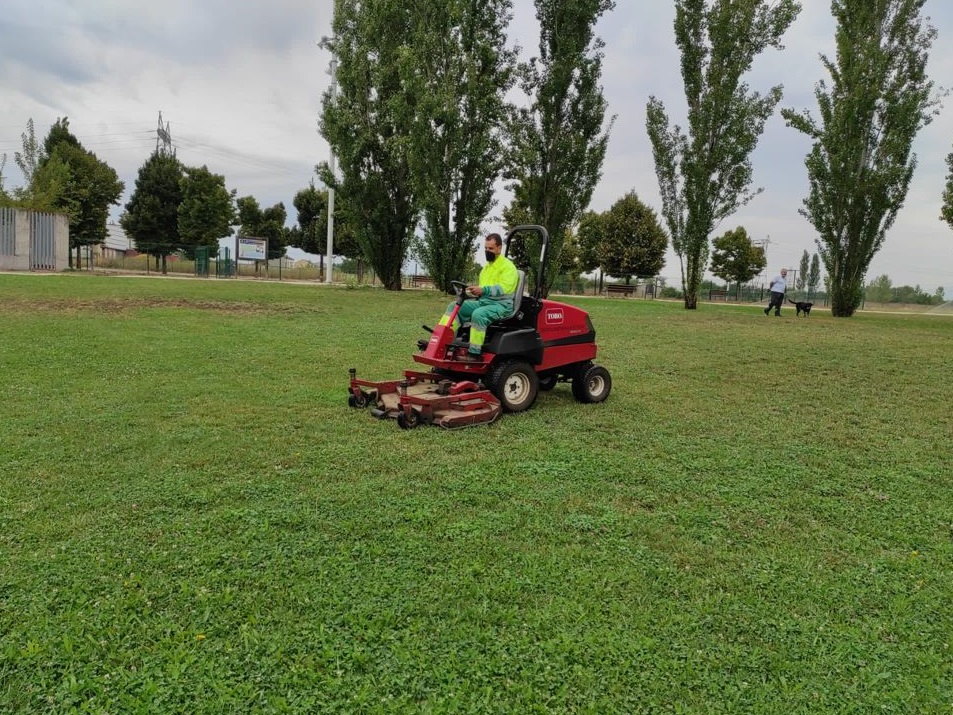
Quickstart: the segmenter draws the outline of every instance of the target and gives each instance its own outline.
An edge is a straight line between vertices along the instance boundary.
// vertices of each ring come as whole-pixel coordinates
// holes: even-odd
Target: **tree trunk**
[[[842,281],[832,281],[830,293],[831,307],[831,312],[833,317],[850,317],[855,313],[861,302],[862,291],[860,282],[855,280],[846,280]]]
[[[698,306],[698,296],[701,280],[701,276],[694,261],[690,258],[684,288],[684,307],[688,310],[695,310]]]

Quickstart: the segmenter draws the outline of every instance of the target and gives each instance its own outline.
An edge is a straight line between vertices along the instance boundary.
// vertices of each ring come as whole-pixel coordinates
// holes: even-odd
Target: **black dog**
[[[803,311],[805,317],[809,317],[810,312],[813,305],[813,302],[795,301],[788,298],[789,302],[796,306],[796,315],[798,318]]]

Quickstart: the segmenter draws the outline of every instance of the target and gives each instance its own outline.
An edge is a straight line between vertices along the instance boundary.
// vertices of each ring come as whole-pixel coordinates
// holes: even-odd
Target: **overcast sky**
[[[254,195],[264,207],[283,201],[294,221],[293,195],[314,178],[314,166],[329,156],[328,146],[316,131],[321,97],[329,85],[328,55],[316,42],[331,29],[331,0],[271,0],[266,3],[196,0],[5,0],[0,18],[0,154],[7,153],[6,188],[22,183],[13,159],[29,117],[41,139],[58,117],[68,116],[71,130],[86,147],[114,168],[126,184],[125,203],[140,167],[155,148],[159,111],[169,126],[178,157],[187,165],[207,165],[241,195]],[[631,189],[657,209],[661,209],[645,122],[645,105],[650,94],[662,98],[674,122],[684,124],[684,101],[672,28],[675,4],[667,0],[618,0],[618,7],[601,22],[597,32],[605,40],[604,91],[615,120],[603,175],[590,207],[601,212]],[[896,285],[917,285],[931,293],[940,285],[953,296],[953,231],[938,219],[946,167],[943,159],[953,148],[953,99],[937,119],[920,133],[914,147],[920,161],[904,208],[868,273],[868,280],[886,272]],[[808,187],[803,161],[810,143],[776,116],[770,120],[754,156],[755,184],[765,192],[716,229],[716,235],[742,224],[755,239],[768,239],[769,272],[798,265],[803,250],[816,251],[813,227],[797,213]],[[785,52],[770,51],[759,58],[748,84],[761,92],[778,83],[785,85],[783,107],[814,109],[813,86],[825,76],[817,55],[832,52],[834,27],[827,0],[802,0],[805,9],[785,38]],[[942,86],[953,76],[953,2],[928,0],[925,7],[940,35],[930,56],[929,74]],[[515,0],[516,14],[509,36],[529,57],[538,44],[532,0]],[[678,258],[670,252],[662,274],[680,283]]]

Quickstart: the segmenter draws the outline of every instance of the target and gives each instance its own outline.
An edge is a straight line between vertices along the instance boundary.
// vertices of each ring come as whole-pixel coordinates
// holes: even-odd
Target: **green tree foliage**
[[[712,274],[728,282],[735,282],[740,293],[741,285],[748,282],[764,269],[766,265],[766,258],[762,247],[753,245],[747,231],[741,226],[714,239],[710,270]]]
[[[561,290],[574,291],[581,274],[581,249],[577,234],[571,230],[566,230],[558,266],[558,273],[555,280],[550,284],[554,286],[559,285]]]
[[[306,252],[319,255],[322,260],[322,266],[327,247],[327,219],[328,195],[326,190],[318,190],[312,182],[309,186],[297,192],[292,202],[297,212],[297,224],[289,231],[289,245],[300,249]]]
[[[884,274],[877,277],[866,286],[865,293],[866,301],[876,303],[918,304],[923,305],[942,304],[944,300],[944,289],[940,286],[932,295],[921,289],[920,285],[912,286],[906,285],[895,287],[888,275]]]
[[[243,236],[267,239],[267,258],[271,260],[283,257],[287,249],[290,231],[285,226],[287,214],[284,204],[280,202],[269,208],[262,209],[257,199],[251,196],[237,198],[238,220],[240,225],[238,235]]]
[[[615,0],[534,0],[540,28],[539,57],[521,67],[521,87],[530,99],[530,107],[515,111],[512,132],[512,155],[509,175],[515,203],[528,209],[532,223],[543,225],[549,230],[551,263],[558,266],[561,248],[566,232],[576,223],[589,204],[594,189],[601,175],[609,134],[605,126],[607,104],[600,85],[604,43],[594,35],[594,26],[600,18],[615,7]],[[539,268],[531,261],[525,268],[535,278]]]
[[[133,241],[137,250],[154,257],[157,263],[161,262],[162,274],[167,273],[167,256],[180,250],[182,246],[179,229],[179,208],[183,199],[184,168],[176,157],[156,150],[139,169],[134,189],[120,219],[120,224]]]
[[[33,119],[29,117],[26,130],[21,136],[22,146],[22,152],[15,152],[14,159],[23,176],[25,189],[33,184],[36,173],[46,157],[42,145],[37,141]]]
[[[593,271],[601,267],[601,259],[599,253],[599,246],[603,243],[605,232],[604,214],[593,211],[585,211],[580,218],[576,232],[577,237],[580,269],[585,272]]]
[[[507,248],[507,254],[514,262],[518,268],[527,272],[528,280],[528,285],[536,286],[537,265],[540,247],[536,234],[525,234],[520,237],[520,240],[512,242]],[[530,208],[513,200],[502,212],[503,223],[508,231],[519,225],[527,225],[536,224],[536,220]],[[549,271],[553,271],[554,263],[550,252],[549,263]]]
[[[52,156],[57,147],[66,145],[76,148],[81,148],[81,144],[78,139],[69,129],[69,121],[67,117],[59,118],[51,127],[43,143],[42,156],[48,157]]]
[[[7,192],[5,188],[5,178],[3,173],[6,165],[7,157],[6,153],[0,154],[0,207],[5,207],[12,204],[12,197]]]
[[[416,95],[415,124],[411,137],[410,165],[423,218],[423,235],[414,250],[437,287],[450,291],[450,281],[460,279],[471,263],[481,224],[494,204],[494,187],[502,172],[505,156],[501,150],[506,113],[505,95],[514,84],[515,52],[506,48],[505,28],[512,18],[512,0],[436,0],[414,16],[410,51],[401,54],[403,82]]]
[[[945,222],[953,229],[953,153],[949,153],[946,158],[946,163],[949,171],[943,193],[940,219]]]
[[[641,201],[634,192],[630,192],[613,204],[603,216],[602,238],[598,247],[599,262],[606,273],[629,283],[632,277],[649,277],[657,275],[663,266],[668,239],[655,211]]]
[[[751,68],[755,57],[770,47],[781,48],[781,38],[800,11],[800,4],[792,0],[715,0],[710,4],[704,0],[676,0],[675,39],[681,54],[681,68],[688,111],[688,132],[671,125],[663,103],[652,96],[647,107],[647,129],[652,145],[663,207],[662,212],[672,237],[673,247],[680,260],[685,308],[697,309],[698,292],[709,257],[709,237],[716,225],[761,192],[751,190],[752,168],[750,157],[767,121],[781,98],[781,86],[775,86],[765,95],[750,91],[742,78]]]
[[[893,289],[891,280],[888,275],[883,274],[871,281],[866,290],[866,297],[868,301],[879,303],[886,303],[891,301],[893,297]]]
[[[814,253],[812,256],[808,276],[807,283],[809,295],[815,293],[821,281],[820,259],[818,254]]]
[[[187,257],[193,258],[195,247],[206,246],[214,248],[217,252],[220,238],[232,235],[233,231],[232,226],[237,218],[235,202],[236,191],[227,189],[224,176],[212,173],[206,166],[196,168],[185,168],[181,183],[181,201],[178,207],[178,223],[180,239]]]
[[[601,268],[601,260],[599,252],[599,248],[604,239],[605,231],[604,213],[592,211],[586,211],[581,217],[576,232],[578,247],[578,260],[580,271],[585,272],[591,272]],[[603,287],[604,271],[600,270],[598,276],[597,293],[601,293]]]
[[[423,11],[412,5],[397,2],[357,3],[352,0],[336,0],[332,25],[334,37],[328,45],[338,62],[336,74],[340,89],[334,97],[329,91],[324,98],[320,125],[322,134],[329,143],[339,162],[341,177],[333,176],[326,162],[318,166],[322,181],[336,191],[345,219],[385,288],[398,291],[402,284],[401,271],[420,214],[411,169],[412,136],[417,126],[416,95],[406,83],[402,72],[412,60],[414,50],[407,39],[414,36],[416,16]]]
[[[29,118],[25,132],[21,134],[22,151],[15,152],[14,159],[24,178],[24,184],[13,189],[12,194],[8,194],[5,201],[6,205],[15,206],[31,210],[47,212],[65,210],[60,202],[70,178],[70,171],[60,156],[52,160],[45,154],[42,143],[37,141],[33,119]]]
[[[831,9],[837,22],[835,59],[820,58],[831,79],[830,86],[823,80],[816,86],[819,120],[807,112],[783,111],[787,123],[815,141],[806,161],[810,192],[801,211],[819,233],[820,254],[829,276],[832,314],[836,317],[851,317],[863,298],[863,281],[871,260],[880,249],[905,199],[917,159],[910,149],[917,132],[932,120],[937,105],[932,82],[926,77],[926,62],[937,31],[920,16],[925,0],[833,0]]]
[[[38,203],[48,201],[52,209],[65,212],[69,218],[70,247],[76,249],[76,266],[80,265],[80,247],[100,243],[106,239],[109,206],[118,204],[124,187],[115,170],[97,158],[95,154],[84,149],[78,139],[70,132],[68,118],[60,118],[54,124],[44,141],[43,152],[39,157],[32,178],[31,196],[39,197]]]
[[[802,254],[798,272],[795,281],[795,289],[799,291],[803,291],[807,283],[808,274],[810,265],[810,253],[805,249]]]

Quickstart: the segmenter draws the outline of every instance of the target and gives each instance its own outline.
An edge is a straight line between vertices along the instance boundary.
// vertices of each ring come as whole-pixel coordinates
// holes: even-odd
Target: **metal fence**
[[[47,213],[30,213],[30,270],[56,270],[55,239],[55,215]]]
[[[16,211],[11,208],[0,208],[0,255],[4,255],[11,256],[15,255]]]

